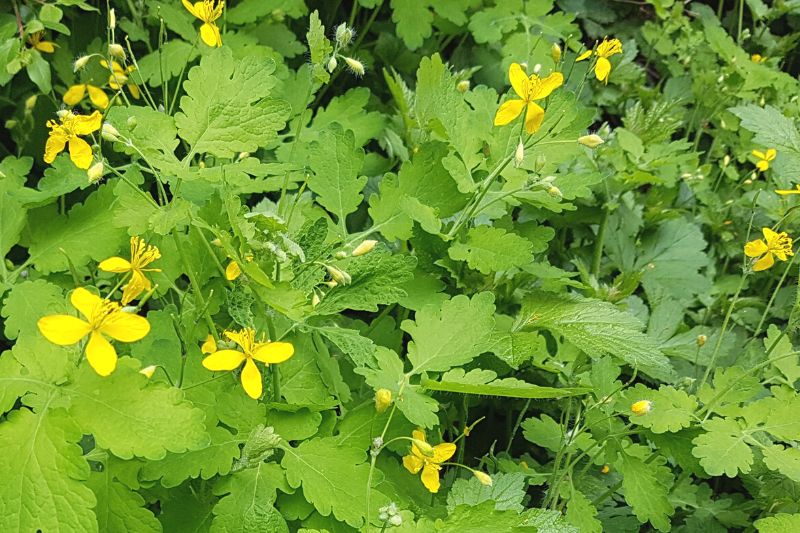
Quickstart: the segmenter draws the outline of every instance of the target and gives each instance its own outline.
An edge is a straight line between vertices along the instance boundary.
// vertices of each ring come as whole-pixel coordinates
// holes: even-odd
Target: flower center
[[[96,331],[100,329],[103,325],[109,321],[109,319],[113,320],[115,314],[120,312],[120,306],[115,302],[104,300],[94,308],[90,321],[92,329]]]
[[[780,233],[768,243],[768,250],[773,253],[782,253],[788,255],[793,255],[793,242],[786,232]]]

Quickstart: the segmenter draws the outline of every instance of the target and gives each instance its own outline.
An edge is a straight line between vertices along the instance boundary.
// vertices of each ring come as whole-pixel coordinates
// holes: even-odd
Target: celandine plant
[[[0,532],[401,532],[800,531],[799,355],[794,346],[800,308],[795,261],[800,165],[794,17],[791,2],[588,2],[568,0],[357,0],[345,2],[254,0],[9,0],[0,9],[0,103],[6,128],[0,139]]]

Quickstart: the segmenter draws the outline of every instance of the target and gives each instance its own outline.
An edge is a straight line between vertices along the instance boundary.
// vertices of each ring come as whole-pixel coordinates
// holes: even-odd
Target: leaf
[[[65,413],[56,410],[35,414],[27,409],[23,408],[10,413],[7,419],[0,423],[0,475],[4,481],[0,485],[0,531],[71,531],[94,532],[99,531],[97,521],[92,510],[97,502],[91,490],[83,482],[89,477],[89,465],[82,456],[82,450],[77,443],[81,438],[81,432]]]
[[[479,226],[470,229],[467,234],[465,242],[455,242],[449,249],[449,256],[453,259],[459,261],[466,261],[469,267],[477,270],[484,274],[505,270],[515,267],[522,266],[532,261],[532,242],[513,233],[507,233],[504,229],[487,226]]]
[[[440,380],[422,379],[421,386],[429,390],[504,397],[521,398],[557,398],[587,394],[592,390],[588,388],[562,388],[539,386],[514,378],[495,379],[496,373],[489,371],[472,370],[466,375],[461,368],[450,371],[443,375]],[[469,376],[477,372],[487,374],[476,380]]]
[[[762,448],[762,452],[764,457],[764,462],[767,467],[772,470],[776,470],[790,479],[795,482],[800,482],[800,450],[792,447],[785,448],[780,445],[773,444]]]
[[[309,28],[306,35],[312,66],[312,75],[315,81],[320,84],[327,83],[330,79],[330,75],[326,68],[326,63],[330,55],[333,51],[333,47],[325,35],[325,29],[320,20],[318,11],[314,10],[309,17]]]
[[[632,508],[637,518],[642,522],[648,521],[657,529],[661,531],[669,531],[671,526],[669,518],[675,511],[668,498],[668,490],[672,482],[669,468],[657,462],[664,459],[659,458],[654,461],[647,463],[636,457],[623,453],[619,469],[623,476],[622,487],[626,501]],[[665,479],[669,483],[664,483]]]
[[[35,281],[26,281],[14,286],[4,301],[0,314],[4,319],[4,333],[6,338],[13,340],[20,335],[37,335],[36,321],[47,314],[63,314],[69,311],[61,288],[43,279],[39,279]]]
[[[541,291],[532,291],[531,295],[524,303],[521,315],[527,327],[543,328],[563,337],[583,351],[593,356],[608,354],[620,358],[631,366],[660,379],[668,379],[672,374],[672,369],[668,360],[658,349],[655,341],[641,332],[642,324],[630,314],[621,311],[610,303],[568,294],[554,294]]]
[[[281,394],[289,404],[327,406],[333,402],[333,398],[328,391],[321,376],[321,372],[316,361],[316,349],[309,335],[298,335],[288,340],[294,344],[295,354],[288,360],[277,366],[281,377]],[[247,399],[242,391],[241,396]]]
[[[697,402],[694,397],[690,397],[685,391],[676,389],[670,386],[662,385],[657,391],[649,389],[643,385],[637,384],[634,388],[625,392],[623,404],[623,410],[629,413],[629,406],[638,401],[647,400],[652,401],[652,409],[643,415],[630,414],[630,422],[651,429],[654,433],[677,432],[684,428],[689,427],[695,419],[694,412],[697,407]]]
[[[114,142],[114,148],[135,157],[139,156],[139,151],[153,164],[160,166],[177,163],[174,152],[179,143],[175,119],[169,115],[147,107],[132,106],[128,107],[112,107],[107,116],[107,122],[112,125],[119,131],[121,139],[129,139],[135,148],[131,147],[125,142]]]
[[[318,327],[314,329],[323,335],[349,357],[356,367],[373,366],[374,364],[376,346],[374,342],[370,339],[361,335],[358,331],[350,329],[333,326],[326,327]]]
[[[778,513],[776,515],[760,519],[753,523],[759,533],[785,533],[800,530],[800,513],[796,514]]]
[[[526,479],[524,474],[520,472],[512,473],[498,473],[491,476],[493,482],[491,486],[486,486],[473,476],[468,479],[459,478],[455,480],[447,495],[447,506],[450,511],[460,505],[469,505],[474,506],[490,500],[494,502],[494,510],[512,510],[520,512],[524,509],[523,502],[526,495]]]
[[[208,445],[208,437],[204,423],[205,414],[185,400],[181,390],[161,383],[153,382],[138,372],[138,361],[122,359],[114,373],[107,377],[99,377],[87,364],[82,367],[73,385],[66,390],[73,396],[69,413],[85,433],[93,435],[98,446],[108,449],[118,457],[128,459],[136,456],[156,460],[164,458],[168,451],[178,453]]]
[[[713,418],[703,423],[703,428],[707,431],[693,440],[694,448],[691,454],[700,459],[700,463],[708,474],[714,476],[719,476],[723,474],[731,478],[736,477],[739,471],[745,474],[749,473],[753,462],[753,454],[750,448],[744,441],[742,429],[735,419],[728,418]]]
[[[144,498],[139,494],[113,478],[108,468],[99,472],[92,472],[87,483],[94,493],[97,499],[97,504],[95,510],[100,531],[110,533],[145,532],[162,532],[162,526],[150,510],[146,508]]]
[[[596,518],[597,510],[590,500],[581,491],[573,490],[567,503],[566,516],[566,520],[571,524],[579,528],[582,533],[602,533],[603,529],[602,523]]]
[[[464,295],[455,296],[438,307],[428,306],[417,312],[414,321],[405,320],[400,327],[413,338],[408,344],[408,357],[412,364],[414,374],[432,371],[443,371],[466,364],[484,351],[494,327],[494,296],[490,293],[484,292],[476,295],[471,299]]]
[[[465,505],[459,505],[452,510],[446,519],[437,522],[436,533],[456,533],[488,531],[523,533],[535,533],[540,531],[536,526],[526,524],[527,516],[514,510],[499,511],[494,508],[494,502],[486,501],[475,506]]]
[[[358,177],[363,162],[364,150],[356,147],[354,133],[350,130],[344,130],[335,122],[319,133],[319,141],[312,143],[309,149],[308,164],[314,174],[308,178],[308,186],[317,196],[317,201],[330,212],[335,214],[344,234],[346,234],[346,216],[357,209],[363,198],[361,192],[367,181],[366,176]]]
[[[741,119],[741,126],[755,133],[754,142],[766,148],[774,148],[779,151],[784,150],[800,151],[800,135],[795,124],[794,120],[785,116],[780,110],[770,105],[762,107],[752,104],[735,107],[727,109]]]
[[[432,30],[433,14],[428,6],[429,2],[425,0],[391,0],[392,14],[392,21],[396,23],[396,32],[410,50],[415,50],[421,46],[425,38],[430,37]]]
[[[180,75],[186,65],[192,63],[199,54],[197,47],[185,41],[174,39],[160,45],[158,49],[146,55],[138,60],[138,73],[141,77],[142,81],[147,83],[150,87],[157,87]],[[230,21],[230,10],[227,17]]]
[[[284,447],[285,455],[280,464],[285,469],[289,485],[294,488],[302,487],[304,496],[322,516],[333,515],[336,519],[345,522],[353,527],[361,527],[366,515],[366,494],[368,482],[369,467],[365,462],[366,455],[363,450],[347,446],[339,446],[335,437],[313,439],[305,441],[295,448],[288,446]]]
[[[223,48],[204,56],[199,65],[189,70],[188,77],[184,84],[186,95],[181,97],[180,104],[181,111],[174,116],[179,135],[192,147],[192,153],[209,153],[216,156],[229,158],[241,152],[254,152],[260,147],[266,146],[275,139],[278,131],[283,129],[290,110],[284,101],[267,98],[276,82],[274,61],[249,55],[240,60],[235,60],[229,48]]]
[[[213,510],[215,517],[211,527],[211,533],[249,533],[262,532],[288,533],[289,530],[285,520],[273,505],[276,499],[278,489],[287,492],[292,491],[286,483],[282,469],[275,463],[262,463],[255,467],[242,470],[224,479],[223,483],[215,488],[215,493],[223,496]]]

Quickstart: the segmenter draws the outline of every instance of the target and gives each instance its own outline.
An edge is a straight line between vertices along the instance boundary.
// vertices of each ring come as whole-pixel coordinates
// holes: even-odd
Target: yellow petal
[[[100,331],[116,340],[124,342],[134,342],[142,339],[150,332],[150,325],[146,318],[132,313],[124,312],[120,310],[113,313],[103,322]]]
[[[206,338],[206,339],[201,346],[201,352],[205,354],[209,354],[213,353],[217,351],[217,347],[216,342],[213,336],[210,333]]]
[[[232,281],[236,280],[241,274],[241,269],[236,261],[231,261],[227,266],[225,271],[225,275],[227,280]]]
[[[132,267],[131,263],[125,259],[115,256],[102,261],[98,266],[99,269],[108,272],[118,273],[122,273],[130,271]]]
[[[524,100],[527,96],[528,76],[518,63],[512,63],[509,68],[509,80],[514,90],[518,96]]]
[[[115,369],[117,362],[117,355],[114,348],[102,335],[97,332],[92,332],[86,348],[86,356],[89,363],[96,373],[104,377],[110,375]]]
[[[414,455],[407,455],[403,457],[403,465],[409,472],[413,474],[417,474],[421,470],[424,465],[424,461],[420,458]]]
[[[607,83],[608,78],[611,70],[611,64],[609,60],[604,57],[599,57],[595,66],[595,72],[596,78],[600,81]]]
[[[200,35],[203,42],[209,46],[214,47],[218,47],[222,46],[220,33],[218,27],[213,23],[205,22],[200,28]]]
[[[91,115],[76,115],[73,120],[73,130],[76,135],[87,135],[100,129],[102,125],[102,114],[98,111],[95,110]]]
[[[428,464],[423,467],[421,478],[423,485],[432,493],[437,493],[440,487],[439,469],[432,465]]]
[[[798,184],[795,189],[783,190],[775,190],[775,194],[776,193],[780,195],[785,195],[800,194],[800,184]]]
[[[89,85],[87,88],[91,102],[97,107],[102,109],[106,109],[109,104],[109,100],[107,96],[103,90],[97,87]]]
[[[578,62],[578,61],[582,61],[589,58],[592,54],[593,51],[591,49],[586,51],[577,57],[575,61]]]
[[[412,438],[425,442],[427,443],[425,433],[421,430],[417,429],[412,431]]]
[[[138,270],[134,270],[130,278],[123,291],[123,295],[121,301],[122,305],[126,305],[133,300],[139,297],[144,292],[150,290],[151,286],[150,281]]]
[[[46,339],[55,344],[62,345],[70,345],[76,343],[91,331],[91,326],[86,322],[76,317],[68,315],[49,315],[41,318],[37,323],[39,330]]]
[[[130,82],[127,86],[133,98],[138,100],[141,96],[140,91],[138,85],[131,83]]]
[[[779,234],[768,227],[762,227],[762,234],[766,241],[768,247],[775,242],[779,238]]]
[[[193,5],[187,0],[182,0],[183,5],[191,14],[197,18],[200,18],[197,13]]]
[[[544,118],[544,111],[540,106],[533,102],[530,102],[528,106],[525,119],[525,128],[528,133],[531,134],[535,133],[540,128]]]
[[[777,150],[771,148],[766,151],[766,157],[767,161],[771,161],[775,159],[777,154]]]
[[[768,248],[765,242],[759,239],[748,242],[743,249],[747,257],[759,257],[768,251]]]
[[[224,334],[227,338],[231,340],[241,347],[244,351],[249,351],[252,347],[253,340],[255,336],[255,331],[250,328],[246,328],[240,331],[225,331]]]
[[[61,129],[53,129],[49,134],[45,149],[44,157],[44,161],[49,164],[52,163],[57,155],[64,150],[68,137]]]
[[[70,302],[82,315],[88,319],[90,319],[94,314],[95,309],[103,303],[103,299],[84,288],[78,287],[70,294]]]
[[[760,159],[766,159],[766,155],[762,152],[754,149],[753,151],[752,149],[752,154],[756,157]]]
[[[494,126],[502,126],[511,122],[521,114],[525,104],[524,100],[514,99],[512,100],[508,100],[501,104],[494,119]]]
[[[245,355],[241,352],[234,350],[220,350],[211,354],[202,360],[202,364],[206,369],[214,371],[229,371],[238,368],[245,359]]]
[[[68,89],[63,95],[62,100],[66,105],[70,106],[74,106],[78,104],[84,98],[86,90],[86,84],[78,84],[70,87]]]
[[[545,98],[551,94],[553,90],[563,85],[564,78],[562,72],[553,72],[548,76],[540,80],[535,93],[532,99],[536,100]]]
[[[448,460],[453,456],[456,451],[457,446],[453,443],[442,443],[433,447],[434,453],[432,460],[437,463],[441,463]]]
[[[768,269],[774,265],[774,258],[772,253],[767,253],[760,259],[754,264],[753,269],[755,271],[762,271]]]
[[[245,362],[245,364],[241,374],[241,379],[242,385],[246,393],[253,399],[257,399],[261,396],[263,384],[260,371],[252,360],[248,358]]]
[[[261,362],[269,364],[276,364],[288,360],[294,353],[294,348],[292,344],[287,342],[271,342],[257,345],[253,353],[253,358]]]
[[[757,169],[762,172],[764,172],[769,169],[769,164],[767,160],[761,160],[756,163],[756,165]]]
[[[45,41],[40,41],[33,47],[41,52],[48,53],[55,53],[55,44],[51,42]]]
[[[69,147],[70,159],[72,160],[76,167],[86,170],[90,167],[93,160],[92,150],[89,144],[79,137],[73,137],[69,139]]]

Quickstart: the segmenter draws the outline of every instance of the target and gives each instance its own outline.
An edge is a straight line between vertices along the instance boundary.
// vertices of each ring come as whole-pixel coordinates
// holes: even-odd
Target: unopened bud
[[[139,372],[148,378],[152,378],[157,368],[157,365],[151,365],[141,369]]]
[[[312,297],[312,307],[316,307],[320,302],[321,301],[319,295],[315,292]]]
[[[219,238],[215,238],[211,240],[210,243],[215,246],[220,247],[222,246],[221,240]]]
[[[335,56],[332,56],[329,60],[327,64],[327,69],[329,73],[333,73],[333,71],[337,68],[338,64],[338,62]]]
[[[608,464],[604,464],[600,470],[601,473],[603,474],[607,474],[610,472],[610,468]]]
[[[524,143],[520,140],[515,151],[514,158],[515,164],[518,168],[521,165],[524,159]]]
[[[751,185],[753,182],[753,180],[749,178],[744,180],[743,184],[747,185]]]
[[[92,56],[86,55],[82,56],[75,60],[73,64],[73,68],[75,72],[84,68],[88,63],[91,57]]]
[[[599,135],[595,134],[591,134],[589,135],[585,135],[578,138],[578,143],[593,149],[599,146],[605,142]]]
[[[428,443],[424,441],[419,439],[411,438],[412,441],[419,451],[421,453],[427,457],[434,457],[434,450],[432,446]]]
[[[388,523],[393,526],[397,527],[401,526],[403,522],[402,515],[398,514],[396,514],[388,518]]]
[[[37,103],[38,95],[34,94],[29,97],[25,100],[25,110],[28,112],[32,111]]]
[[[332,281],[325,282],[323,283],[327,286],[332,289],[338,286],[338,282],[334,280],[330,280]]]
[[[391,405],[392,401],[392,394],[390,390],[382,388],[376,391],[374,401],[375,399],[375,408],[378,413],[383,413]]]
[[[62,121],[68,118],[72,115],[71,111],[65,109],[61,109],[56,112],[57,115]]]
[[[539,154],[536,158],[534,168],[536,172],[540,172],[544,167],[546,163],[546,156],[543,154]]]
[[[111,43],[108,47],[108,51],[110,55],[120,59],[125,59],[125,53],[124,49],[120,44],[116,43]]]
[[[723,167],[727,167],[729,165],[731,160],[730,156],[726,154],[723,158],[722,163]]]
[[[703,334],[699,334],[696,339],[696,343],[698,347],[701,347],[705,345],[707,341],[707,336]]]
[[[538,74],[541,70],[542,66],[540,63],[536,63],[533,68],[533,72],[534,74]]]
[[[652,402],[649,400],[641,400],[632,404],[630,409],[634,414],[639,416],[644,415],[648,413],[652,410]]]
[[[547,190],[547,193],[554,198],[559,199],[563,198],[563,194],[561,190],[557,187],[555,185],[551,185]]]
[[[336,27],[335,38],[339,45],[343,47],[348,45],[351,41],[354,35],[352,28],[350,28],[344,23],[342,23]]]
[[[765,103],[765,97],[763,95],[760,97],[759,104],[762,107],[764,107]]]
[[[337,251],[334,255],[335,258],[338,259],[343,259],[347,257],[347,253],[344,251]]]
[[[201,346],[201,352],[204,354],[209,354],[213,353],[217,351],[217,346],[216,342],[214,338],[211,334],[208,334]]]
[[[469,90],[471,86],[471,82],[468,80],[462,80],[457,83],[456,88],[460,93],[465,93]]]
[[[102,126],[101,133],[101,137],[107,141],[114,142],[119,140],[119,131],[111,124],[105,121]]]
[[[556,43],[552,43],[554,44],[551,47],[551,58],[553,59],[554,63],[558,63],[560,60],[562,55],[562,51],[560,46]]]
[[[135,116],[130,116],[127,120],[127,125],[130,130],[134,130],[138,124],[138,121]]]
[[[493,481],[490,475],[489,475],[484,472],[477,470],[473,470],[473,474],[479,481],[482,485],[487,486],[493,486]]]
[[[347,57],[343,57],[349,69],[355,76],[360,77],[365,74],[365,68],[363,63],[353,58]]]
[[[113,30],[114,29],[116,28],[116,22],[115,9],[113,8],[109,10],[109,17],[108,15],[109,23],[109,28]]]
[[[248,152],[240,152],[237,157],[238,160],[246,159],[246,158],[250,157],[250,153]]]
[[[367,254],[373,250],[377,244],[378,241],[369,239],[363,241],[352,251],[351,255],[355,257]]]
[[[340,284],[345,285],[349,284],[351,281],[351,276],[347,272],[343,271],[338,268],[334,266],[330,266],[326,265],[326,269],[333,280]]]
[[[95,183],[102,179],[104,174],[104,165],[102,161],[99,161],[91,166],[87,171],[89,183]]]

